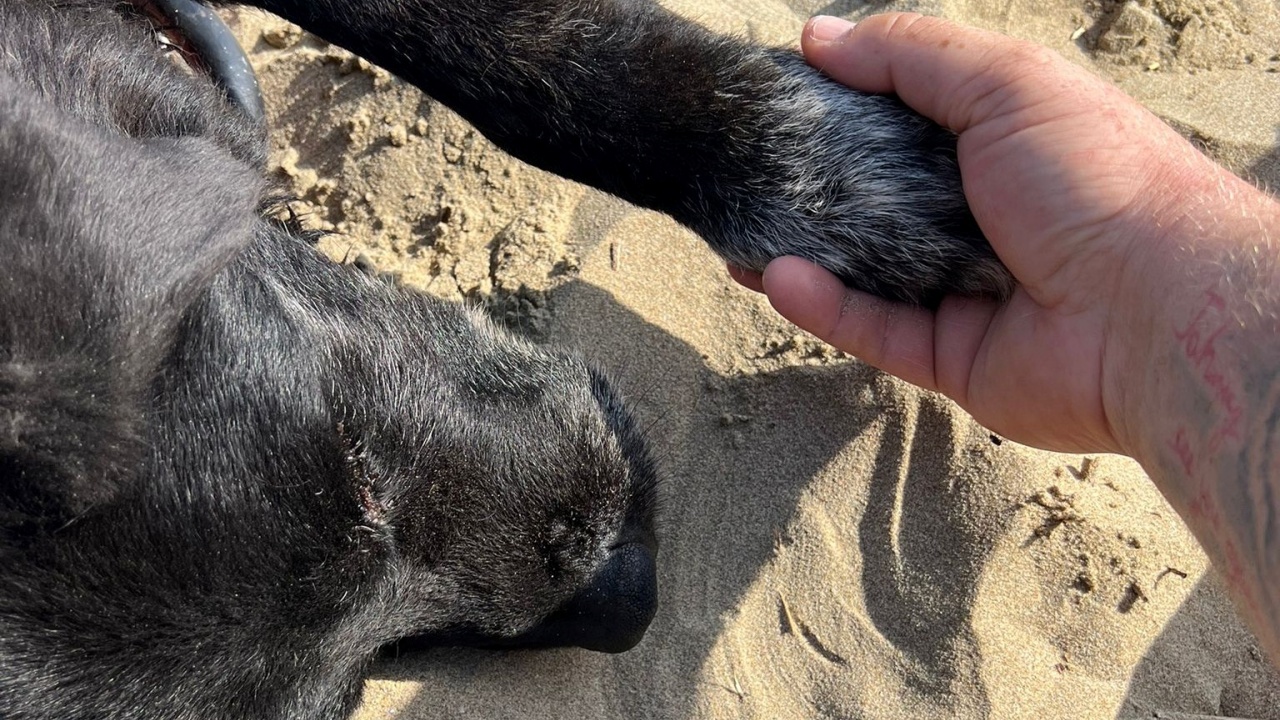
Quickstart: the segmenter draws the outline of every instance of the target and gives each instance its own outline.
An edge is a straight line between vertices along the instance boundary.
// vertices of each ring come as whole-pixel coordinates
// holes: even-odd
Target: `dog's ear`
[[[62,520],[109,501],[139,466],[147,391],[163,358],[170,351],[181,320],[218,273],[252,237],[261,190],[257,174],[208,142],[195,138],[129,138],[77,120],[20,86],[0,80],[0,525],[14,517]]]

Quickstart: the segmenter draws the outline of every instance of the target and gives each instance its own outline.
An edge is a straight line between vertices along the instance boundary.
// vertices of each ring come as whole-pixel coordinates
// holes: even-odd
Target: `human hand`
[[[990,429],[1023,443],[1061,451],[1129,451],[1133,443],[1124,414],[1124,378],[1142,352],[1144,311],[1162,298],[1146,277],[1157,272],[1167,229],[1180,224],[1187,193],[1225,173],[1161,121],[1123,93],[1048,49],[934,18],[908,14],[886,14],[864,20],[855,27],[834,18],[816,18],[807,25],[802,43],[809,62],[840,82],[865,92],[894,93],[915,110],[958,133],[959,161],[967,200],[992,246],[1020,283],[1007,303],[947,297],[935,311],[898,304],[845,288],[833,275],[800,258],[778,258],[761,275],[730,269],[740,283],[764,292],[782,315],[829,343],[907,381],[948,395]]]

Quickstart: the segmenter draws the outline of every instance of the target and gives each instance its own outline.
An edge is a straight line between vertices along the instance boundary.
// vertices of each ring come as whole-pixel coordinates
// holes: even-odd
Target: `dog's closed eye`
[[[387,504],[380,494],[380,480],[378,471],[373,468],[366,446],[355,438],[344,422],[336,426],[336,434],[343,457],[343,465],[347,478],[354,489],[362,513],[364,524],[373,529],[381,529],[387,525]]]

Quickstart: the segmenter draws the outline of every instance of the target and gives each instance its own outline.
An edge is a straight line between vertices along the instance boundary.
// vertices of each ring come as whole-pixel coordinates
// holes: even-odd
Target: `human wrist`
[[[1152,204],[1145,236],[1134,236],[1107,320],[1104,366],[1104,402],[1118,445],[1150,469],[1170,461],[1169,426],[1181,421],[1189,387],[1205,394],[1203,412],[1222,414],[1220,432],[1235,432],[1229,417],[1238,414],[1239,397],[1234,398],[1220,385],[1247,363],[1280,363],[1280,354],[1274,354],[1277,335],[1276,319],[1280,312],[1280,202],[1196,153],[1200,162],[1184,162],[1164,178],[1155,192],[1163,196]],[[1216,448],[1221,439],[1208,441]]]
[[[1221,169],[1206,173],[1185,199],[1186,210],[1161,227],[1162,237],[1143,251],[1160,255],[1143,280],[1133,282],[1144,300],[1118,304],[1116,327],[1135,329],[1125,342],[1115,342],[1111,382],[1125,451],[1137,458],[1207,551],[1224,578],[1242,612],[1274,660],[1280,660],[1280,539],[1272,529],[1280,518],[1280,230],[1280,203]]]

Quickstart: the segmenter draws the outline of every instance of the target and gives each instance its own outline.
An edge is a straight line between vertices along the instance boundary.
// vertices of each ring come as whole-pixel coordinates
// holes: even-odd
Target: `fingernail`
[[[825,43],[835,43],[842,42],[848,34],[854,27],[854,23],[840,18],[828,16],[815,16],[811,21],[809,27],[810,37],[814,40]]]

